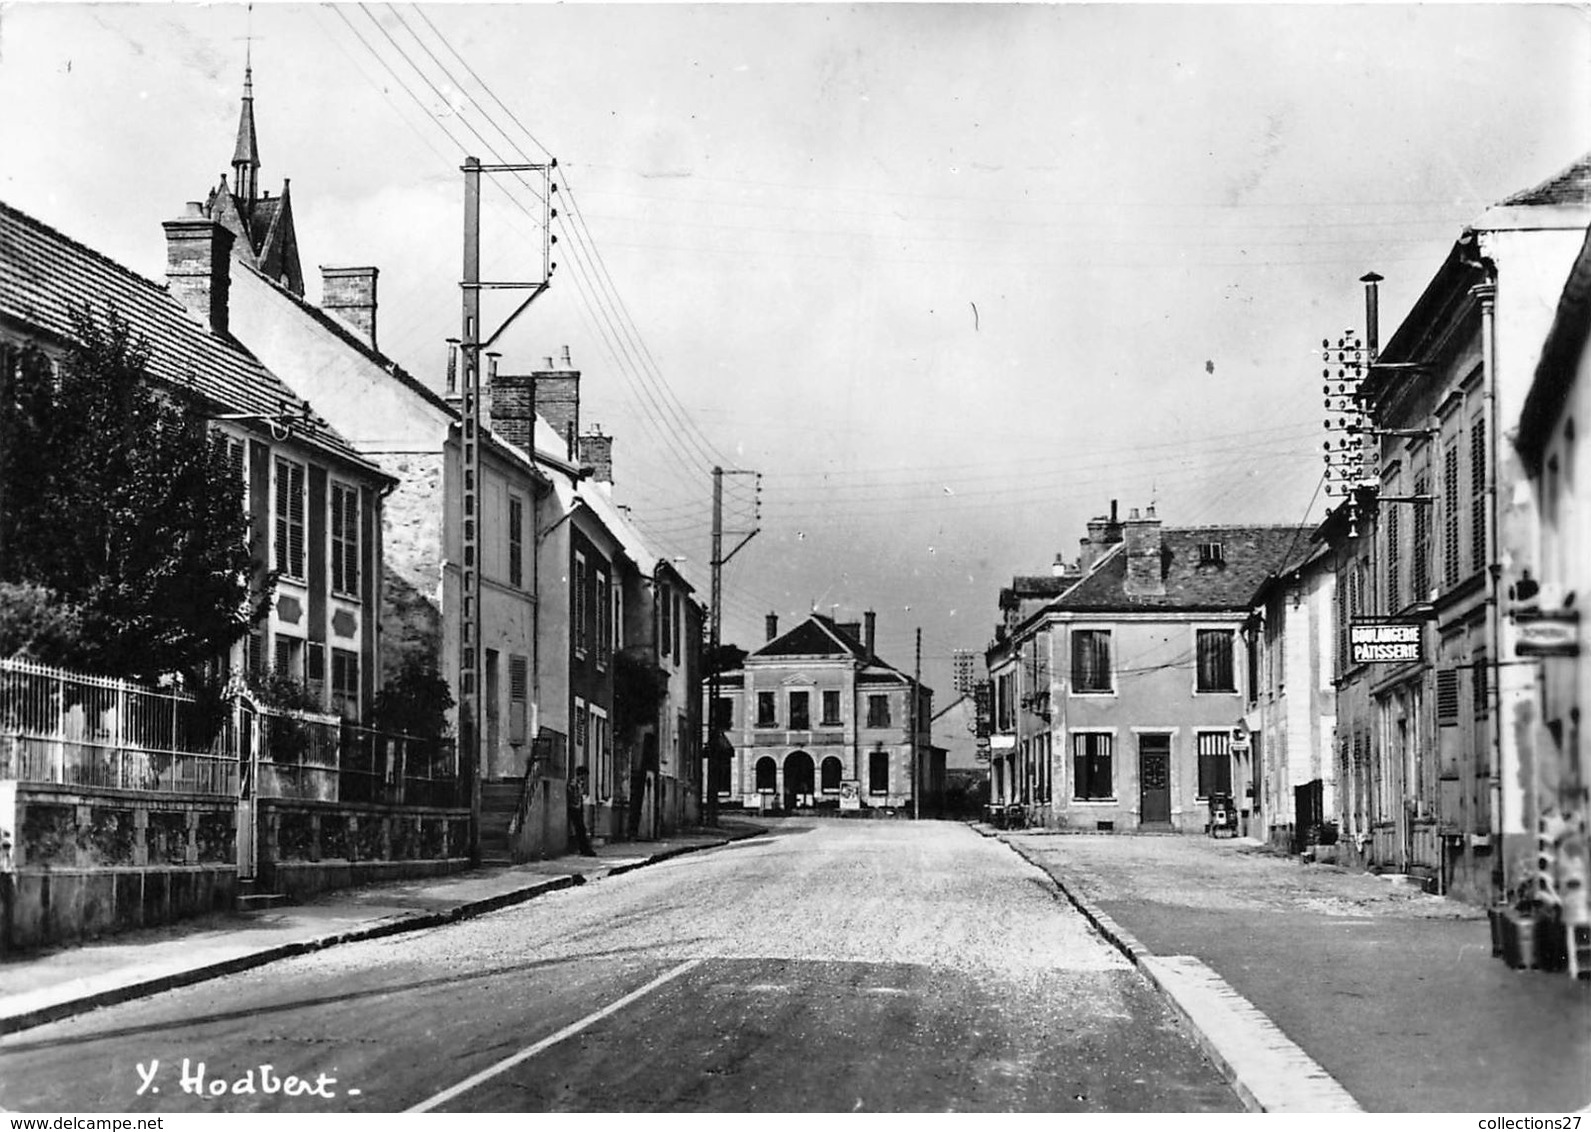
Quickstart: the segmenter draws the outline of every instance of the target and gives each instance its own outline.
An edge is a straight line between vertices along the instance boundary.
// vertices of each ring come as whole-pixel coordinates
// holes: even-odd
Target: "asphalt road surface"
[[[186,1111],[1233,1111],[1238,1101],[1149,985],[1058,896],[1049,880],[1002,845],[953,823],[785,821],[767,835],[539,898],[521,906],[446,927],[332,949],[23,1032],[0,1041],[0,1107],[19,1112]]]

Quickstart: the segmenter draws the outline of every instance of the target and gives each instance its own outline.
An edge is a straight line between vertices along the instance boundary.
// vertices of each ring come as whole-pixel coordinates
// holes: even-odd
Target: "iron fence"
[[[257,775],[248,792],[259,797],[447,807],[468,804],[454,741],[377,731],[330,715],[254,707],[238,700],[208,705],[180,690],[147,688],[126,681],[71,672],[16,659],[0,659],[0,779],[91,788],[109,787],[156,793],[196,793],[237,797],[241,792],[241,774],[256,766]]]
[[[114,788],[156,792],[235,795],[238,787],[238,745],[230,711],[199,703],[193,696],[174,690],[146,688],[126,681],[74,673],[18,659],[0,659],[0,778],[92,788]]]

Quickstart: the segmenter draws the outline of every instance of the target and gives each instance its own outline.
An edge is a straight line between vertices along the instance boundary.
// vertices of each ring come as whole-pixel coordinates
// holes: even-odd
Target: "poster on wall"
[[[841,810],[860,810],[861,804],[860,781],[852,780],[842,780],[840,784],[839,805]]]

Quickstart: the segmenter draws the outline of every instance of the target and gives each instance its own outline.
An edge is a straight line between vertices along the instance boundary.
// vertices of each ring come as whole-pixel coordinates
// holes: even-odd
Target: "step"
[[[288,898],[285,894],[252,892],[238,894],[235,901],[235,910],[239,912],[252,912],[270,909],[288,903]]]

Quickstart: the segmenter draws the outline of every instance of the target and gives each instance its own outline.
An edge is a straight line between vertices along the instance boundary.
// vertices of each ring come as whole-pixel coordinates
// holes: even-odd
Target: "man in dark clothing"
[[[582,765],[576,768],[568,784],[566,795],[569,830],[579,853],[584,856],[596,856],[591,845],[584,822],[584,802],[588,785],[588,772],[586,766]]]

